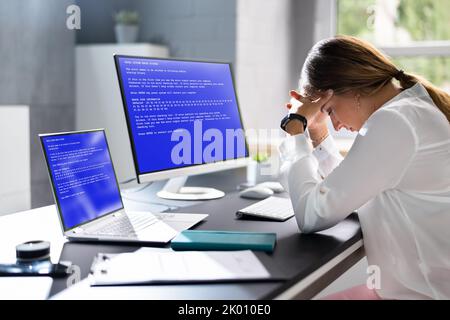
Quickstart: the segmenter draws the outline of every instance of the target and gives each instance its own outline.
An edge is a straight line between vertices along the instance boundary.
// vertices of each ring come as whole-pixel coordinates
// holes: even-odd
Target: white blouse
[[[384,299],[450,299],[450,125],[444,114],[436,107],[426,90],[421,84],[417,84],[396,96],[371,115],[359,132],[352,147],[343,160],[331,136],[313,151],[310,140],[303,134],[287,137],[280,146],[281,165],[280,172],[280,181],[289,193],[300,232],[308,233],[327,229],[345,218],[352,212],[357,210],[362,229],[365,249],[369,264],[379,266],[381,288],[376,291]]]

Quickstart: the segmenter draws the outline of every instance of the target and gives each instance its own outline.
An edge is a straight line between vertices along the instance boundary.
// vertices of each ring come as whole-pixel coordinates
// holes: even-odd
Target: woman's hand
[[[325,123],[328,117],[327,113],[321,112],[321,108],[331,99],[333,91],[329,90],[315,99],[308,98],[301,95],[294,90],[290,90],[290,96],[299,102],[294,111],[292,103],[285,104],[286,106],[291,112],[299,114],[307,118],[308,126],[309,130],[313,130]]]
[[[332,98],[332,89],[319,96],[314,100],[301,95],[293,89],[290,93],[291,97],[297,100],[298,104],[293,105],[292,103],[287,103],[286,106],[291,113],[296,113],[306,117],[308,125],[308,129],[311,135],[314,136],[316,131],[321,136],[325,130],[328,132],[326,122],[328,116],[325,112],[321,112],[321,108]],[[290,121],[286,128],[287,132],[292,135],[296,134],[303,133],[303,129],[301,123],[298,121]],[[313,136],[312,138],[314,142]]]

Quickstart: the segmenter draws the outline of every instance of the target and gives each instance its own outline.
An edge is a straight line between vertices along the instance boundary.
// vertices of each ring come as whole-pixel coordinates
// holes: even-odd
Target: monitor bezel
[[[105,129],[103,128],[98,129],[84,130],[64,132],[39,134],[40,141],[41,145],[41,149],[46,162],[47,170],[51,186],[53,197],[55,201],[61,227],[64,233],[65,232],[69,231],[91,222],[104,218],[108,216],[124,209],[124,206],[120,191],[120,187],[118,181],[110,151]],[[93,132],[103,132],[106,143],[108,153],[111,160],[111,164],[113,169],[115,182],[117,187],[119,191],[119,196],[121,203],[121,208],[102,215],[94,219],[89,220],[69,228],[66,228],[59,200],[56,192],[56,188],[54,180],[51,171],[50,165],[48,159],[46,150],[44,144],[43,138],[55,136],[65,135],[80,134],[91,133]]]
[[[203,174],[218,171],[246,166],[250,158],[250,151],[245,133],[244,124],[236,90],[235,79],[231,62],[203,60],[172,58],[153,57],[117,54],[113,54],[122,100],[123,108],[125,115],[128,134],[132,151],[134,165],[138,184],[139,183],[149,182],[187,175]],[[121,58],[128,58],[145,59],[178,61],[187,62],[212,63],[217,64],[224,64],[228,65],[230,71],[234,94],[236,99],[236,103],[238,110],[239,118],[244,135],[244,139],[246,151],[246,155],[243,157],[224,160],[209,163],[193,164],[185,166],[181,168],[170,168],[156,171],[141,173],[139,169],[136,149],[132,132],[131,125],[121,73],[119,59]]]

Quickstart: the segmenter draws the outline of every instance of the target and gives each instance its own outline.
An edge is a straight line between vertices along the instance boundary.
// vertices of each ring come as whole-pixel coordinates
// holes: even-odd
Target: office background
[[[278,128],[278,121],[284,113],[283,105],[287,98],[288,90],[296,87],[301,65],[310,48],[316,41],[337,33],[346,33],[365,37],[375,42],[382,39],[381,47],[407,70],[421,73],[445,89],[450,90],[450,32],[448,26],[450,0],[363,0],[121,0],[1,0],[0,5],[0,54],[2,65],[0,76],[0,125],[2,155],[0,165],[0,197],[9,200],[0,205],[0,215],[53,204],[46,170],[37,137],[37,133],[67,131],[76,129],[77,110],[76,77],[77,70],[76,51],[77,47],[116,43],[113,14],[122,9],[138,11],[140,17],[138,42],[154,44],[166,47],[171,57],[229,61],[233,63],[236,77],[238,94],[246,128]],[[70,30],[66,27],[67,7],[74,4],[81,8],[81,30]],[[339,137],[351,139],[352,135],[344,133]],[[117,106],[117,112],[122,112],[121,106]]]

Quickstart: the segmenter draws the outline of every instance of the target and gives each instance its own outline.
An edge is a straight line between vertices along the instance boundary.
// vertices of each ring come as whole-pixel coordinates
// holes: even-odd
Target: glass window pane
[[[385,46],[410,44],[415,41],[450,40],[450,29],[449,25],[450,17],[450,0],[338,0],[337,4],[338,12],[338,20],[337,33],[356,36],[367,40],[379,45]]]
[[[450,70],[450,57],[397,57],[392,60],[398,68],[405,70],[405,72],[412,73],[422,76],[431,82],[435,85],[441,88],[450,93],[450,72],[447,71]]]

